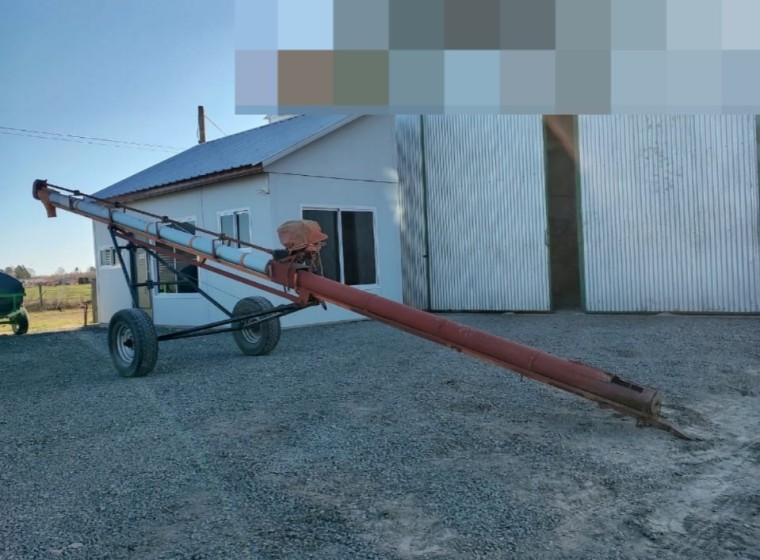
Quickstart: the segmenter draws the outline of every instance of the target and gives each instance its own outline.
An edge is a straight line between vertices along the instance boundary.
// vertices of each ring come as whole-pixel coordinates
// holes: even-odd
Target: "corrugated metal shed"
[[[200,144],[97,192],[95,196],[106,198],[120,196],[221,172],[245,167],[268,164],[358,118],[358,116],[332,115],[302,115]]]
[[[403,207],[402,242],[405,302],[424,307],[426,303],[425,227],[429,238],[430,308],[434,310],[550,310],[550,295],[547,232],[546,187],[542,120],[539,115],[461,116],[424,115],[424,162],[427,179],[427,198],[423,193],[420,117],[398,117],[397,122],[399,177]],[[425,197],[427,201],[427,224],[425,220]]]
[[[760,312],[760,198],[755,117],[751,115],[700,116],[580,116],[578,123],[585,307],[592,312]]]

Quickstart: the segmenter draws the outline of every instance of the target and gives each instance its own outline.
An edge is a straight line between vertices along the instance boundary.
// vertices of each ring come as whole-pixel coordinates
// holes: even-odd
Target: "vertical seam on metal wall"
[[[583,157],[580,138],[579,120],[580,116],[573,116],[572,120],[573,124],[573,135],[575,147],[576,163],[575,170],[576,208],[577,237],[579,265],[581,309],[585,312],[587,311],[586,284],[586,274],[584,258],[584,230],[582,184],[582,159]]]

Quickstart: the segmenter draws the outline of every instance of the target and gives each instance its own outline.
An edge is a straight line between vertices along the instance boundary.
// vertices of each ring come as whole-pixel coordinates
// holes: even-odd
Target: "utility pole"
[[[205,122],[204,107],[202,106],[198,106],[198,122],[199,138],[198,142],[201,144],[206,142],[205,126]]]

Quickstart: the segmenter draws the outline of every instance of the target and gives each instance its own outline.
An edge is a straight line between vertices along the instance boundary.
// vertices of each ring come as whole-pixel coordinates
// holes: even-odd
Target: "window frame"
[[[150,272],[153,279],[154,285],[152,289],[152,297],[179,299],[195,299],[202,297],[199,292],[169,293],[159,291],[160,285],[159,276],[158,261],[155,257],[151,257],[151,263]],[[170,218],[175,222],[192,222],[194,227],[199,227],[196,215],[176,218]],[[200,287],[201,281],[201,267],[196,267],[198,271],[198,284]],[[155,246],[157,241],[151,241],[151,245]],[[169,260],[165,255],[161,255],[164,259]]]
[[[377,207],[349,205],[351,206],[342,206],[323,204],[306,204],[302,203],[299,210],[300,214],[300,219],[305,219],[303,216],[304,210],[329,211],[337,212],[337,228],[339,239],[339,248],[338,252],[340,279],[340,283],[345,285],[345,266],[344,261],[342,215],[343,212],[371,212],[372,216],[374,249],[375,275],[375,283],[371,284],[361,284],[351,285],[351,287],[361,289],[377,289],[381,288],[381,278],[379,254],[380,254],[379,245],[377,213]]]
[[[98,268],[109,269],[120,268],[120,262],[117,254],[116,253],[117,249],[110,245],[104,245],[98,247]],[[109,251],[111,258],[111,264],[102,264],[102,253],[105,251]]]
[[[251,218],[250,206],[221,211],[217,211],[217,224],[219,233],[222,233],[222,228],[221,221],[223,216],[233,215],[234,216],[241,213],[248,213],[248,231],[249,239],[248,243],[253,243],[253,224]],[[237,244],[231,246],[238,248],[243,251],[252,251],[251,247],[241,246],[238,242]],[[237,221],[233,219],[233,225],[237,230]],[[239,238],[239,231],[238,236]]]

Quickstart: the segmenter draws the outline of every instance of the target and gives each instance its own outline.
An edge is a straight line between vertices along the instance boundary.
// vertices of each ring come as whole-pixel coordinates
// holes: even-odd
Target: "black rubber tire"
[[[253,356],[268,354],[275,348],[279,340],[281,331],[280,317],[258,324],[252,328],[233,331],[234,340],[243,353]],[[248,297],[238,301],[233,310],[233,318],[244,316],[274,308],[272,303],[264,297]],[[235,322],[232,326],[240,326],[241,322]]]
[[[158,354],[158,342],[155,327],[150,317],[142,309],[125,309],[114,314],[109,323],[108,336],[108,344],[113,363],[119,374],[123,377],[141,377],[146,375],[154,368]]]
[[[29,322],[28,315],[25,309],[21,307],[20,313],[16,318],[12,324],[12,329],[15,335],[22,335],[27,333],[29,328]]]

